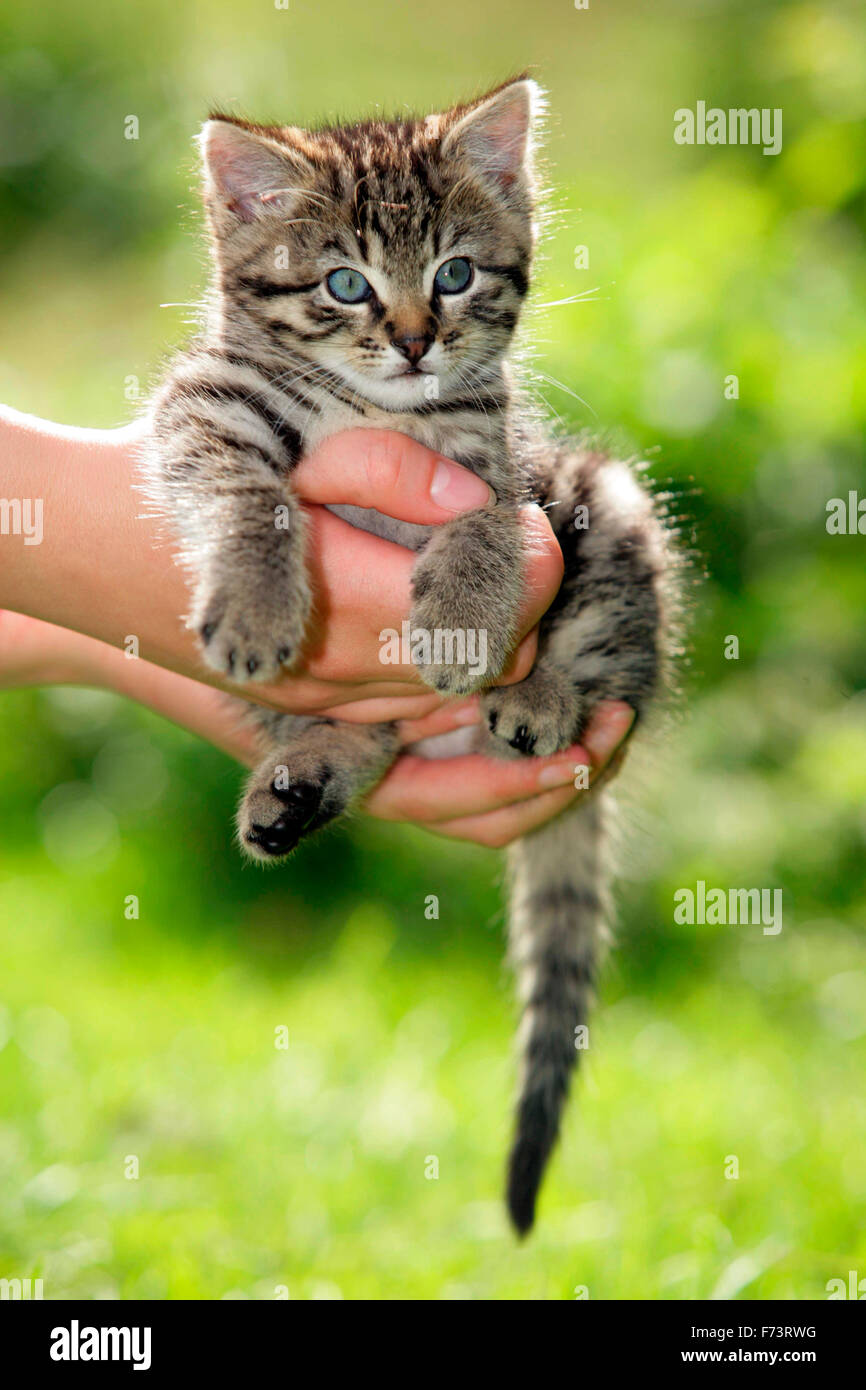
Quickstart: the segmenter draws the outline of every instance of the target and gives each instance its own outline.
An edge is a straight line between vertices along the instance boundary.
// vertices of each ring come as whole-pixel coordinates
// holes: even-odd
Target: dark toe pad
[[[331,815],[322,811],[322,801],[324,785],[307,782],[294,782],[284,789],[273,784],[270,791],[284,805],[284,810],[268,825],[253,822],[246,836],[246,840],[269,856],[278,857],[288,854],[298,843],[302,837],[330,819]]]
[[[513,738],[508,741],[510,745],[520,752],[527,755],[531,755],[534,750],[537,739],[536,735],[532,733],[528,727],[524,725],[520,725],[516,730]]]

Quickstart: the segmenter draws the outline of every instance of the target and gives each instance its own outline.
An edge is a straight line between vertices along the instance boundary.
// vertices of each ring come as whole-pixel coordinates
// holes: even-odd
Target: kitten
[[[601,699],[627,700],[641,721],[660,678],[667,641],[671,565],[665,527],[630,468],[594,447],[545,435],[515,393],[505,361],[527,288],[536,230],[533,128],[541,92],[521,77],[473,103],[424,118],[309,130],[260,126],[219,115],[206,122],[201,141],[213,270],[204,331],[174,363],[153,402],[148,467],[150,490],[174,527],[192,583],[191,615],[207,664],[235,682],[272,680],[299,660],[313,600],[305,563],[305,519],[292,490],[292,467],[325,437],[350,426],[374,426],[406,433],[475,472],[494,489],[490,504],[436,528],[410,525],[355,506],[331,508],[352,524],[416,550],[411,631],[486,635],[486,670],[454,651],[417,650],[421,678],[445,697],[483,690],[482,747],[509,756],[548,755],[575,742]],[[510,939],[523,1005],[521,1083],[506,1195],[516,1231],[531,1228],[541,1175],[555,1141],[575,1055],[576,1028],[585,1021],[606,917],[605,793],[597,791],[510,849]],[[377,783],[398,753],[396,728],[276,714],[250,705],[262,737],[263,760],[250,778],[238,819],[240,845],[260,860],[281,857]],[[524,572],[518,506],[532,497],[546,508],[564,555],[565,575],[558,595],[542,622],[537,663],[523,683],[495,688],[517,635]]]

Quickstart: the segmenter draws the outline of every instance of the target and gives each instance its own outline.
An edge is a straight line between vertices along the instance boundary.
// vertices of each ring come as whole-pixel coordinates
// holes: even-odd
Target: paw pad
[[[531,755],[535,748],[537,741],[537,735],[531,732],[529,728],[525,725],[520,725],[515,731],[514,736],[508,741],[510,746],[525,755]]]
[[[256,821],[252,822],[245,836],[246,841],[270,857],[280,857],[289,853],[297,844],[302,836],[318,824],[322,798],[323,786],[307,782],[295,782],[284,788],[273,782],[270,788],[273,795],[285,808],[280,814],[266,824]]]

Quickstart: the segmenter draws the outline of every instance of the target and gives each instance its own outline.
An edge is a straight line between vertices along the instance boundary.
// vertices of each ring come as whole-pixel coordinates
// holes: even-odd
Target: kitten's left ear
[[[444,156],[464,156],[482,178],[507,194],[520,179],[530,177],[533,127],[543,107],[543,92],[532,79],[520,79],[509,84],[482,101],[459,119],[444,136],[441,149]]]

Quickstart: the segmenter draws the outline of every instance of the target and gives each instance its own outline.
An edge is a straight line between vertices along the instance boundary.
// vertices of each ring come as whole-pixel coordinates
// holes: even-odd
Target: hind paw
[[[258,859],[271,860],[283,857],[290,853],[300,841],[339,815],[346,808],[342,798],[336,791],[329,767],[322,764],[312,776],[294,777],[288,767],[269,764],[260,768],[251,779],[239,813],[238,824],[239,839],[246,852]]]
[[[497,740],[525,756],[547,756],[567,748],[576,738],[582,723],[582,702],[580,694],[558,673],[551,674],[536,670],[524,681],[512,686],[493,688],[482,697],[482,708],[489,732]]]

